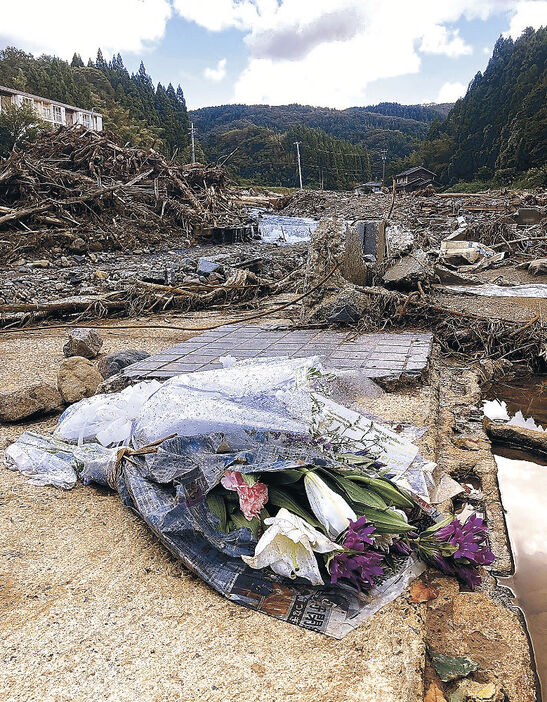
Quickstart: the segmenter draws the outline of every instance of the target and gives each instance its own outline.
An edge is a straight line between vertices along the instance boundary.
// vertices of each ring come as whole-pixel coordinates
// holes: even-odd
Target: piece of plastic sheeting
[[[71,444],[52,436],[45,436],[32,432],[26,432],[5,450],[5,461],[8,468],[18,471],[29,478],[31,484],[39,486],[49,485],[65,489],[74,488],[78,475],[85,484],[93,481],[106,485],[106,475],[114,467],[117,457],[117,450],[105,448],[97,443],[85,444],[80,446]]]
[[[95,440],[103,446],[118,445],[123,445],[128,443],[133,433],[135,419],[140,413],[145,402],[162,387],[158,381],[152,380],[139,383],[133,386],[129,386],[119,393],[97,395],[82,400],[70,406],[61,416],[54,435],[64,440],[82,442]]]
[[[64,450],[65,444],[57,441],[53,438],[26,431],[17,441],[9,446],[5,452],[5,463],[9,469],[20,472],[29,478],[29,483],[39,486],[51,485],[59,488],[68,489],[73,488],[77,481],[77,475],[73,462],[72,456]]]
[[[222,432],[239,432],[243,435],[246,429],[289,431],[300,433],[307,431],[312,410],[310,393],[306,385],[311,369],[319,371],[320,367],[317,357],[303,359],[267,358],[260,360],[238,362],[228,368],[183,374],[170,379],[145,403],[135,424],[134,445],[140,447],[174,434],[185,436]]]
[[[537,283],[539,284],[525,284],[509,286],[504,286],[492,284],[485,284],[476,286],[452,285],[446,286],[447,289],[457,293],[491,297],[519,297],[537,299],[542,299],[547,298],[547,284]]]

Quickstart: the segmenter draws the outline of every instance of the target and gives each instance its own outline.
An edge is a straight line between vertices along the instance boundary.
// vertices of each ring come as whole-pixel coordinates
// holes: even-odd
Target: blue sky
[[[72,0],[18,0],[3,7],[0,31],[0,47],[12,44],[36,54],[45,52],[69,59],[76,50],[86,59],[100,46],[106,56],[120,51],[129,70],[136,70],[142,58],[154,81],[181,83],[190,108],[234,102],[280,104],[295,102],[341,108],[387,101],[414,103],[452,101],[462,94],[476,72],[485,68],[499,34],[517,36],[527,26],[547,25],[547,0],[94,0],[92,13]]]

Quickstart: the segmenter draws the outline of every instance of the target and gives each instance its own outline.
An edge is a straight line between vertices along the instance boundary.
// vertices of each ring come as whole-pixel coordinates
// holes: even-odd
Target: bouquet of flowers
[[[397,564],[413,553],[428,564],[457,577],[473,589],[481,582],[476,566],[492,564],[494,556],[488,548],[486,530],[482,519],[472,514],[463,525],[456,519],[433,523],[412,496],[382,474],[373,458],[346,454],[327,467],[322,465],[296,465],[285,470],[248,473],[231,468],[225,471],[220,483],[207,496],[208,506],[219,518],[219,530],[226,533],[247,526],[257,540],[254,555],[242,555],[243,560],[254,569],[270,568],[279,575],[290,578],[304,578],[315,586],[329,582],[348,585],[360,592],[368,590],[378,581],[396,570]]]

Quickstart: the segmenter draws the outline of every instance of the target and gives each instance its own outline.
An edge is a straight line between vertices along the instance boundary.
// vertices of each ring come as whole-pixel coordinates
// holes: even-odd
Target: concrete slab
[[[365,334],[350,340],[345,332],[321,331],[310,329],[292,331],[267,327],[236,325],[226,325],[220,328],[206,332],[126,368],[123,373],[132,380],[163,379],[187,372],[219,368],[220,357],[229,355],[239,359],[287,356],[297,358],[318,355],[327,367],[342,368],[353,368],[362,372],[364,376],[394,381],[406,376],[418,376],[426,369],[432,345],[432,335],[428,333]]]

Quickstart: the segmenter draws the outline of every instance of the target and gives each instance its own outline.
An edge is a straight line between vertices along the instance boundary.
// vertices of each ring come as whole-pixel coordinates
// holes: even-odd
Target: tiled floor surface
[[[364,334],[349,342],[347,333],[322,330],[287,330],[264,327],[237,325],[226,325],[192,338],[162,352],[126,368],[124,373],[133,379],[165,379],[182,373],[222,367],[219,358],[223,356],[232,356],[238,359],[287,356],[298,357],[319,356],[324,364],[331,367],[359,369],[367,376],[373,378],[397,378],[403,374],[418,375],[426,368],[433,338],[430,333],[396,333]]]

